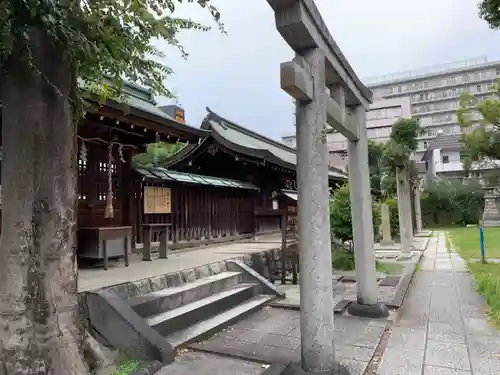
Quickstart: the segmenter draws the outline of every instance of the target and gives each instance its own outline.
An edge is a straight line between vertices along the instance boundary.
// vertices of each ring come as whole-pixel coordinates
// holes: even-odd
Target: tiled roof
[[[136,171],[140,174],[147,180],[151,181],[174,182],[222,187],[226,187],[253,190],[259,190],[259,188],[250,183],[224,178],[214,177],[182,172],[174,171],[159,167],[148,169],[137,168]]]
[[[239,146],[240,150],[247,150],[252,153],[252,156],[259,156],[269,162],[280,161],[292,168],[296,168],[297,160],[296,149],[287,146],[280,142],[273,140],[232,122],[226,119],[221,117],[207,107],[208,114],[202,125],[201,129],[209,130],[218,135],[231,144]],[[339,169],[334,168],[330,168],[329,173],[330,177],[345,180],[347,179],[347,175]]]
[[[446,150],[459,149],[463,148],[461,141],[461,134],[445,135],[447,134],[440,134],[435,137],[430,143],[427,149],[422,157],[422,160],[426,160],[429,156],[433,150],[440,149]]]
[[[123,93],[124,91],[125,96],[123,104],[129,107],[132,112],[139,117],[140,117],[169,126],[174,129],[199,136],[207,136],[208,134],[199,129],[178,121],[161,110],[157,105],[157,103],[151,90],[149,89],[130,82],[124,82]],[[114,100],[108,100],[106,104],[112,107],[120,107],[120,104]],[[79,84],[83,86],[84,82],[79,79]]]

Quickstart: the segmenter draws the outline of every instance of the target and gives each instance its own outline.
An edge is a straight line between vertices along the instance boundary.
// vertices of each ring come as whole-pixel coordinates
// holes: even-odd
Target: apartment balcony
[[[452,108],[447,108],[438,110],[434,110],[423,112],[414,112],[412,107],[412,118],[417,118],[421,117],[426,116],[438,115],[446,113],[456,113],[456,112],[458,108],[458,104],[456,107]]]
[[[458,172],[463,171],[463,166],[461,161],[451,161],[447,163],[438,162],[434,164],[434,167],[435,173],[452,172]]]
[[[417,94],[444,89],[449,89],[459,87],[466,85],[474,85],[486,83],[490,83],[499,77],[495,75],[489,75],[478,79],[472,77],[468,80],[464,81],[463,80],[447,81],[440,84],[435,85],[431,85],[419,87],[408,87],[400,91],[393,90],[394,88],[399,86],[398,83],[389,82],[387,85],[391,87],[384,93],[382,95],[383,98],[392,98],[408,94],[412,95]],[[389,89],[392,88],[392,91]]]
[[[461,161],[451,161],[447,163],[438,162],[434,164],[435,169],[434,169],[436,173],[445,172],[458,172],[463,171],[463,166]],[[478,163],[473,164],[470,169],[472,171],[485,171],[495,169],[500,169],[500,161],[495,160],[491,160],[486,162]]]
[[[473,96],[473,97],[477,97],[483,95],[490,96],[496,92],[490,87],[483,91],[482,89],[478,92],[473,90],[474,88],[475,82],[465,90],[454,94],[446,94],[446,96],[435,96],[420,100],[419,98],[417,99],[411,98],[411,104],[416,105],[434,103],[443,101],[454,100],[459,100],[463,93],[467,93]],[[492,80],[491,85],[495,84],[496,80]]]

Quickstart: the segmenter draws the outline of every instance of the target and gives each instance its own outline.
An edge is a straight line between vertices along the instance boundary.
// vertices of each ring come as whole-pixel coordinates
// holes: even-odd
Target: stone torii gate
[[[349,175],[356,269],[357,303],[351,304],[348,311],[353,315],[380,317],[388,315],[387,307],[378,303],[375,263],[371,195],[368,164],[368,142],[366,133],[365,114],[372,97],[372,92],[361,83],[329,32],[313,0],[266,0],[274,10],[277,30],[297,55],[292,61],[281,64],[281,88],[296,100],[298,207],[299,217],[300,255],[301,334],[302,370],[311,373],[335,373],[342,372],[335,360],[331,250],[329,216],[328,163],[328,153],[326,141],[326,123],[348,138]]]

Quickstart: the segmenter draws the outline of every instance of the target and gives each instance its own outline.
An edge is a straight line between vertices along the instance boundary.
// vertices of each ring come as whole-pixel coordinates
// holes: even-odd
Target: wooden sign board
[[[145,186],[143,198],[144,202],[144,214],[171,214],[171,189],[169,188],[161,187]]]

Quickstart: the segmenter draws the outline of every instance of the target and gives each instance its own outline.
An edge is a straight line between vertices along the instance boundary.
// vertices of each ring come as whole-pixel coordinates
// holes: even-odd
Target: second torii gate
[[[357,302],[348,307],[349,314],[361,316],[383,317],[388,315],[387,307],[378,303],[372,220],[372,208],[368,161],[368,141],[366,133],[365,115],[372,98],[372,92],[361,83],[329,32],[313,0],[266,0],[274,10],[277,30],[296,53],[294,60],[281,64],[281,88],[296,100],[298,204],[300,245],[301,336],[302,370],[312,373],[338,373],[343,371],[335,360],[332,276],[327,174],[328,166],[328,154],[326,140],[326,124],[332,126],[348,139],[349,176],[355,253],[357,293]]]

